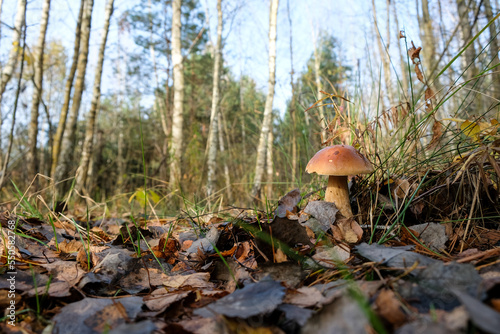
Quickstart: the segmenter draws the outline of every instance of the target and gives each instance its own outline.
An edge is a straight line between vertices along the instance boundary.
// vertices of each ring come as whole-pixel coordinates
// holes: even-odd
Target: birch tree
[[[254,180],[251,196],[254,198],[260,197],[260,193],[262,180],[266,158],[266,149],[268,137],[272,124],[272,112],[275,84],[276,56],[277,21],[277,16],[279,0],[271,0],[270,8],[269,29],[269,72],[268,89],[264,111],[264,118],[263,118],[259,142],[257,149],[257,155]]]
[[[171,161],[170,164],[170,186],[171,190],[175,189],[178,185],[181,175],[180,161],[182,156],[183,136],[182,132],[183,128],[183,111],[184,89],[183,59],[181,51],[181,0],[173,0],[172,3],[172,53],[173,75],[173,85],[174,95],[172,123],[172,140],[170,154]]]
[[[291,66],[290,73],[291,99],[289,111],[291,118],[292,122],[291,139],[292,163],[291,161],[293,183],[295,183],[296,172],[297,168],[297,131],[295,108],[296,99],[294,79],[294,71],[293,48],[292,20],[290,13],[290,5],[289,0],[287,0],[287,16],[289,24],[289,34],[290,62]],[[305,114],[307,117],[308,115],[306,112]]]
[[[409,86],[408,79],[409,75],[408,70],[408,64],[403,54],[401,47],[401,43],[400,34],[401,28],[399,25],[397,8],[396,7],[396,1],[393,1],[393,15],[396,27],[396,38],[398,49],[399,56],[400,60],[401,73],[402,83],[403,95],[406,100],[408,92]],[[406,50],[406,45],[405,48]]]
[[[101,35],[101,40],[95,74],[93,92],[90,109],[87,115],[87,120],[84,143],[83,144],[82,155],[79,168],[78,168],[76,180],[76,189],[79,190],[84,189],[87,178],[92,152],[96,119],[99,103],[100,105],[101,87],[101,82],[106,43],[109,30],[110,21],[113,11],[114,0],[108,0],[105,9],[105,20]]]
[[[497,65],[500,61],[498,54],[499,52],[498,35],[498,26],[495,21],[489,26],[490,40],[491,41],[490,48],[490,56],[492,61],[491,65]],[[500,73],[496,68],[492,73],[492,86],[493,96],[497,98],[500,96]],[[493,15],[492,8],[490,0],[484,0],[484,10],[487,20],[489,21],[493,20]]]
[[[219,94],[220,72],[222,53],[222,39],[223,19],[221,5],[221,0],[217,0],[218,23],[217,28],[217,41],[214,50],[214,60],[213,83],[213,88],[209,134],[207,144],[208,157],[207,166],[208,170],[207,181],[207,194],[209,198],[213,195],[215,188],[216,159],[217,155],[217,142],[218,120]]]
[[[434,33],[433,22],[430,13],[429,7],[428,0],[422,0],[421,5],[422,15],[418,17],[420,28],[420,33],[421,39],[423,43],[423,48],[421,53],[423,57],[424,66],[427,70],[425,71],[427,79],[430,85],[436,88],[439,88],[439,79],[434,77],[437,70],[438,63],[436,49],[437,44],[436,39]]]
[[[314,48],[314,66],[315,80],[317,92],[316,100],[320,100],[323,98],[323,94],[320,92],[324,90],[323,89],[321,81],[321,75],[320,71],[321,61],[320,53],[318,50],[318,39],[314,30],[314,27],[312,27],[313,42]],[[326,136],[326,131],[327,121],[325,117],[324,108],[322,105],[325,103],[320,103],[319,111],[320,117],[320,124],[322,124],[321,129],[321,142],[323,142],[327,139]]]
[[[21,61],[19,75],[17,82],[17,88],[14,103],[11,125],[9,133],[9,140],[5,157],[0,174],[0,190],[2,189],[6,176],[13,144],[14,140],[14,131],[16,120],[16,116],[20,94],[22,89],[22,82],[24,67],[24,61]],[[19,28],[20,34],[22,28],[22,41],[21,55],[21,59],[25,59],[26,43],[26,23],[24,19],[22,24]],[[26,10],[26,6],[24,6],[24,11]],[[18,41],[21,42],[21,37]],[[18,44],[19,47],[21,44]],[[24,16],[26,13],[24,12]]]
[[[0,80],[0,102],[7,85],[11,78],[18,61],[19,57],[18,56],[20,51],[21,39],[21,30],[24,24],[26,16],[26,10],[27,0],[18,0],[17,6],[17,10],[14,23],[14,27],[12,37],[12,47],[10,50],[7,62],[6,63],[2,70]]]
[[[473,36],[472,31],[472,24],[469,18],[469,14],[471,11],[470,3],[471,5],[472,0],[456,0],[457,9],[459,17],[459,24],[462,37],[462,47],[466,46],[471,40]],[[464,66],[468,68],[465,73],[465,79],[468,80],[478,74],[478,70],[475,64],[476,52],[474,43],[471,43],[464,52],[465,57],[464,59],[465,61]]]
[[[377,36],[376,35],[377,44],[383,67],[384,79],[386,87],[386,92],[389,99],[390,106],[394,105],[394,97],[392,89],[391,80],[391,73],[390,61],[388,53],[389,45],[389,39],[387,42],[386,47],[384,47],[377,19],[375,0],[372,0],[373,19],[375,32]],[[387,25],[389,25],[389,15],[387,18]],[[386,6],[389,6],[388,2]]]
[[[62,140],[65,130],[67,118],[71,97],[71,93],[76,72],[80,48],[81,32],[82,21],[85,2],[87,0],[80,0],[80,7],[75,32],[74,48],[73,50],[72,63],[66,82],[64,93],[64,99],[59,118],[59,121],[56,132],[53,139],[52,156],[51,171],[50,175],[54,177],[59,158]]]
[[[28,131],[28,136],[29,148],[27,157],[28,163],[28,177],[32,179],[36,175],[38,168],[37,150],[38,126],[39,109],[42,92],[43,76],[43,65],[45,43],[46,33],[48,24],[50,7],[51,0],[44,0],[42,8],[42,12],[40,26],[40,31],[37,43],[34,52],[35,57],[34,66],[34,75],[33,79],[34,85],[32,97],[31,115],[31,119]]]
[[[64,134],[61,145],[60,161],[57,166],[55,172],[55,180],[60,181],[65,177],[69,171],[71,161],[73,157],[74,144],[76,132],[77,122],[84,87],[86,70],[87,66],[92,13],[94,0],[86,0],[84,7],[81,30],[81,40],[77,68],[77,75],[74,87],[73,100],[67,125]],[[62,190],[65,188],[63,185]]]
[[[11,78],[17,63],[20,50],[21,40],[21,30],[25,22],[26,12],[27,0],[18,0],[17,6],[17,10],[14,23],[14,27],[12,37],[12,46],[9,53],[8,59],[2,70],[0,74],[0,128],[1,130],[3,116],[1,111],[2,97],[7,85]],[[0,141],[0,152],[1,150],[1,139]]]

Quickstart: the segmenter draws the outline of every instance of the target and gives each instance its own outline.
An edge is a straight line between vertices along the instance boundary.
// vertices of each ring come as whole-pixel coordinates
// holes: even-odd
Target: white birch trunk
[[[289,24],[289,28],[290,40],[289,44],[290,54],[290,68],[291,66],[290,75],[290,83],[292,96],[291,97],[290,108],[289,112],[291,117],[292,122],[291,137],[290,135],[291,140],[292,170],[292,181],[295,186],[296,171],[297,169],[297,139],[295,105],[295,96],[294,73],[293,46],[292,21],[290,13],[290,7],[289,0],[287,0],[287,13]],[[307,116],[307,113],[304,114]]]
[[[75,75],[77,68],[79,51],[80,49],[81,31],[82,21],[85,4],[85,0],[81,0],[80,5],[79,14],[75,31],[75,37],[73,54],[72,59],[72,63],[65,86],[63,103],[56,132],[53,139],[52,158],[50,175],[55,178],[56,167],[57,167],[60,154],[62,140],[64,135],[71,96],[71,92]]]
[[[170,165],[170,184],[171,190],[177,189],[181,176],[181,169],[180,162],[182,154],[183,138],[182,129],[183,131],[183,111],[184,89],[183,60],[181,49],[181,0],[172,0],[172,7],[173,12],[172,21],[172,54],[173,72],[174,100],[172,122],[172,139],[170,155],[171,160]]]
[[[45,41],[49,17],[50,5],[51,0],[44,0],[42,7],[42,11],[40,25],[40,31],[37,43],[34,52],[35,57],[34,64],[34,85],[32,97],[31,115],[31,119],[28,131],[28,141],[29,145],[27,158],[28,162],[28,176],[30,179],[34,178],[38,170],[38,163],[36,147],[37,147],[38,131],[38,126],[39,108],[42,90],[43,80],[43,64]]]
[[[223,165],[224,163],[224,170],[225,184],[228,202],[231,203],[232,201],[232,194],[230,177],[229,170],[227,163],[227,160],[224,160]],[[219,114],[219,118],[218,127],[219,147],[222,155],[224,154],[225,150],[224,142],[222,132],[222,115],[220,111]]]
[[[267,183],[266,192],[267,200],[271,200],[269,199],[272,198],[273,180],[273,139],[274,139],[272,130],[271,129],[268,136],[267,151],[266,163],[267,175]]]
[[[264,114],[257,152],[256,166],[253,186],[251,196],[256,200],[260,195],[261,185],[263,176],[266,156],[266,149],[268,137],[272,124],[272,111],[274,94],[275,82],[276,58],[277,19],[279,0],[271,0],[269,28],[269,72],[268,91],[265,105]]]
[[[85,85],[85,77],[87,65],[91,24],[91,20],[94,1],[92,0],[86,0],[84,7],[84,12],[82,18],[80,48],[77,66],[77,75],[74,87],[73,100],[67,125],[62,140],[60,158],[55,170],[54,177],[55,181],[62,181],[68,174],[71,162],[73,158],[74,144],[78,116],[83,92]],[[61,189],[65,190],[66,185],[61,185]]]
[[[376,11],[375,0],[372,0],[372,4],[374,23],[374,31],[376,35],[378,49],[382,61],[384,78],[385,83],[386,87],[386,94],[382,94],[388,96],[389,100],[390,106],[394,106],[394,97],[392,89],[391,80],[391,76],[390,71],[391,71],[389,58],[388,51],[389,44],[387,44],[387,52],[382,42],[382,37],[380,33],[379,28],[377,21],[377,15]]]
[[[18,61],[20,51],[21,32],[25,20],[26,14],[26,10],[27,0],[18,0],[16,17],[15,18],[13,33],[12,38],[12,47],[9,53],[8,59],[5,65],[2,70],[0,78],[0,103],[1,101],[1,97],[5,91],[7,85],[11,78]]]
[[[223,19],[221,5],[221,0],[217,0],[218,23],[217,28],[217,40],[214,50],[213,90],[209,134],[207,144],[208,157],[207,164],[208,171],[207,180],[207,194],[209,198],[212,196],[215,191],[216,158],[217,157],[218,117],[220,72],[222,53],[222,39]]]
[[[409,74],[408,67],[408,63],[406,59],[403,54],[401,47],[400,31],[403,30],[399,25],[398,14],[395,1],[393,1],[393,14],[395,22],[396,28],[397,26],[396,33],[396,43],[398,47],[399,58],[400,58],[401,75],[403,94],[404,99],[402,99],[403,101],[407,99],[409,86],[408,80]]]
[[[314,28],[313,24],[311,22],[314,51],[314,64],[315,80],[317,91],[317,99],[318,101],[322,99],[323,95],[321,92],[323,89],[321,81],[321,77],[320,68],[321,60],[320,53],[318,49],[318,40]],[[325,117],[324,108],[323,106],[318,107],[319,111],[320,118],[321,134],[321,142],[326,141],[326,131],[327,121]],[[325,103],[323,102],[318,104],[321,105]]]
[[[80,190],[85,188],[92,152],[98,107],[100,103],[101,89],[101,82],[104,58],[108,33],[109,31],[110,19],[112,15],[113,11],[114,0],[108,0],[105,9],[105,19],[101,34],[101,40],[95,74],[93,92],[90,109],[87,115],[87,120],[84,143],[83,144],[81,161],[77,172],[76,183],[76,189]]]

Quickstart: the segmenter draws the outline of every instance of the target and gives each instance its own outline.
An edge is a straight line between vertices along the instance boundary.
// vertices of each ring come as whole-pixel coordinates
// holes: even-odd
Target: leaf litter
[[[269,213],[243,209],[233,209],[212,214],[212,219],[205,221],[200,217],[179,217],[175,219],[112,219],[83,222],[59,216],[56,224],[6,213],[0,215],[2,226],[2,278],[7,277],[5,240],[8,220],[17,220],[18,234],[15,248],[17,325],[27,332],[82,333],[215,333],[261,332],[266,333],[309,333],[313,332],[390,333],[432,332],[437,333],[499,332],[500,238],[494,218],[484,218],[480,225],[463,214],[470,214],[474,201],[482,203],[481,209],[484,217],[495,216],[498,197],[498,180],[492,172],[497,170],[487,152],[496,152],[498,142],[480,150],[467,153],[444,172],[434,171],[427,174],[430,181],[420,189],[418,176],[393,176],[374,185],[353,182],[351,193],[355,194],[355,216],[348,220],[340,214],[334,204],[302,197],[298,188],[288,192]],[[374,222],[368,212],[372,189],[376,189],[375,216],[383,217]],[[0,305],[4,306],[9,287],[8,281],[3,278],[0,282]],[[16,329],[3,322],[0,327],[3,332],[14,333]],[[465,132],[475,140],[482,132]],[[404,206],[407,215],[400,215]]]

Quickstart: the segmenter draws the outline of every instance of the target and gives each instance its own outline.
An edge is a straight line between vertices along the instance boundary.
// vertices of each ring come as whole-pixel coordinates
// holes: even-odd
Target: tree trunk
[[[209,134],[207,144],[208,157],[207,166],[208,170],[207,185],[207,193],[209,200],[215,191],[215,179],[216,167],[217,145],[218,120],[219,94],[220,72],[222,53],[222,39],[223,19],[221,5],[221,0],[217,0],[218,23],[217,30],[217,40],[214,50],[213,90]]]
[[[372,0],[372,4],[374,24],[374,29],[376,36],[377,44],[380,56],[382,61],[384,77],[386,88],[386,94],[381,94],[387,96],[388,96],[389,100],[390,106],[394,106],[394,99],[391,82],[391,71],[388,51],[389,49],[389,45],[387,41],[387,51],[382,42],[382,38],[377,21],[377,15],[376,11],[375,0]]]
[[[267,201],[268,199],[269,201],[272,196],[273,182],[273,143],[274,139],[272,130],[271,129],[268,135],[267,152],[266,162],[267,176],[267,184],[266,191]]]
[[[26,15],[26,10],[27,0],[18,0],[17,9],[14,26],[12,38],[12,47],[9,53],[8,59],[4,67],[3,67],[0,79],[0,103],[1,101],[1,97],[5,91],[7,85],[11,78],[15,68],[17,64],[20,48],[19,48],[21,40],[21,30],[24,24]]]
[[[2,70],[0,74],[0,128],[1,130],[3,116],[1,109],[2,101],[2,97],[7,85],[11,78],[15,68],[17,64],[19,52],[19,48],[21,40],[21,30],[24,24],[26,16],[26,10],[27,0],[18,0],[17,9],[12,37],[12,46],[10,50],[8,59]],[[1,152],[1,137],[0,135],[0,154]]]
[[[174,97],[172,123],[172,140],[170,154],[171,161],[170,164],[170,176],[169,178],[171,191],[178,188],[181,176],[181,171],[180,162],[182,154],[183,138],[182,129],[183,131],[183,111],[184,89],[183,59],[181,51],[181,0],[172,0],[172,7],[173,12],[172,21],[172,53],[173,75]]]
[[[36,46],[34,50],[35,59],[34,64],[34,85],[32,97],[31,118],[30,124],[28,130],[28,141],[29,145],[27,157],[28,177],[30,179],[34,178],[39,169],[37,155],[37,149],[38,127],[39,107],[42,93],[43,75],[43,63],[45,43],[46,34],[48,23],[50,7],[50,0],[44,0],[42,10],[40,25],[40,32]]]
[[[261,184],[264,170],[266,155],[266,149],[268,137],[272,124],[272,110],[274,94],[275,82],[276,58],[277,17],[279,0],[271,0],[269,28],[269,72],[268,91],[265,105],[264,114],[257,152],[256,166],[253,186],[251,196],[255,199],[260,197]]]
[[[490,47],[490,52],[491,62],[490,66],[498,64],[500,60],[498,56],[499,51],[498,38],[497,34],[498,34],[497,26],[494,22],[489,26],[490,40],[491,40]],[[496,98],[500,97],[500,73],[498,69],[494,69],[491,74],[492,78],[492,96]],[[493,16],[491,4],[490,0],[484,0],[484,9],[487,20],[489,21],[493,20]]]
[[[228,203],[232,203],[232,194],[230,178],[229,169],[227,163],[227,159],[223,160],[224,167],[225,187],[226,187],[227,199]],[[219,145],[221,153],[221,155],[224,155],[225,149],[224,142],[222,134],[222,114],[223,113],[219,112],[219,119],[221,120],[218,124]]]
[[[437,70],[438,62],[436,57],[437,55],[436,50],[437,44],[436,39],[434,35],[433,24],[429,9],[428,0],[422,0],[421,6],[422,10],[422,16],[419,16],[418,19],[420,27],[420,36],[423,43],[423,48],[421,53],[423,57],[423,65],[427,70],[423,73],[426,73],[426,78],[429,86],[436,90],[440,88],[439,78],[434,78]]]
[[[101,82],[104,58],[105,51],[111,16],[113,11],[114,0],[108,0],[105,9],[105,20],[101,35],[101,41],[95,73],[93,93],[89,112],[87,116],[87,121],[84,141],[82,151],[82,155],[79,168],[77,172],[76,181],[76,189],[80,190],[84,189],[86,184],[90,161],[92,153],[92,148],[94,137],[94,133],[96,125],[96,118],[100,102],[101,90]]]
[[[314,27],[311,23],[312,29],[313,40],[314,50],[314,64],[315,80],[317,92],[317,99],[318,101],[323,98],[323,94],[321,92],[323,89],[321,82],[321,76],[320,69],[321,59],[320,54],[318,48],[318,42],[317,37],[315,34]],[[326,137],[326,133],[327,121],[325,117],[324,108],[325,107],[321,106],[317,109],[319,109],[320,120],[321,132],[321,143],[325,142],[327,138]],[[321,102],[320,105],[324,104],[324,102]]]
[[[292,182],[295,184],[297,165],[297,139],[295,105],[296,101],[294,79],[294,73],[293,50],[292,20],[291,20],[289,0],[287,0],[287,14],[289,23],[290,45],[289,44],[290,52],[290,61],[291,65],[290,76],[291,94],[292,93],[289,112],[292,124],[290,132],[291,147],[292,165]]]
[[[58,126],[53,140],[51,169],[50,176],[55,177],[56,168],[58,164],[62,140],[65,130],[68,111],[71,98],[71,92],[78,62],[80,46],[81,33],[82,19],[84,10],[85,0],[81,0],[78,18],[75,33],[74,49],[73,52],[72,63],[65,86],[63,103],[60,114]]]
[[[61,145],[60,162],[56,165],[54,181],[62,181],[67,175],[69,171],[71,162],[73,158],[74,144],[76,133],[77,122],[83,91],[85,87],[85,77],[88,59],[89,41],[91,25],[91,19],[93,7],[93,0],[86,0],[82,19],[81,32],[81,40],[77,66],[77,75],[74,87],[73,102],[71,108],[67,126],[64,132]],[[60,188],[63,192],[67,189],[67,184],[62,184]]]
[[[393,14],[395,22],[397,28],[396,33],[396,38],[400,60],[401,73],[402,83],[403,94],[404,100],[408,99],[408,92],[409,87],[408,78],[410,75],[408,69],[409,65],[407,59],[403,55],[401,47],[400,30],[401,30],[399,24],[398,19],[398,15],[396,5],[396,1],[393,1]],[[405,47],[406,50],[406,44]]]
[[[473,0],[456,0],[457,9],[459,16],[459,21],[460,29],[462,36],[462,46],[465,47],[471,40],[473,36],[471,23],[469,19],[469,14],[471,10],[471,6],[470,5]],[[465,66],[469,66],[465,73],[465,81],[470,79],[478,74],[477,68],[475,64],[476,53],[474,43],[473,43],[464,51],[465,61]]]
[[[21,84],[23,76],[24,65],[24,61],[21,61],[19,76],[18,78],[16,94],[13,109],[11,126],[9,134],[9,141],[6,154],[0,175],[0,190],[2,189],[7,171],[13,144],[14,140],[14,131],[17,111],[20,94],[22,90],[22,86]],[[26,25],[23,19],[23,24],[19,28],[19,33],[21,33],[21,29],[23,32],[23,45],[21,55],[21,59],[24,59],[25,55],[26,45]],[[26,6],[24,6],[24,11],[26,10]],[[19,42],[18,46],[21,44]],[[25,16],[26,12],[24,12]],[[22,35],[20,34],[19,37]]]

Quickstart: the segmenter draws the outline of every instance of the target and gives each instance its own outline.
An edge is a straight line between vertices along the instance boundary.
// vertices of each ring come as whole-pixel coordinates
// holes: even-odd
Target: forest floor
[[[31,206],[25,198],[19,201],[19,214],[5,213],[0,216],[3,235],[0,284],[0,307],[5,311],[0,326],[3,333],[358,333],[500,333],[500,240],[497,183],[480,178],[482,171],[469,162],[467,178],[448,184],[439,181],[440,172],[428,172],[425,177],[382,180],[376,183],[352,182],[354,219],[343,219],[333,204],[318,200],[320,191],[301,196],[299,189],[291,191],[270,209],[262,211],[231,207],[216,213],[191,216],[185,212],[177,218],[160,218],[149,216],[99,219],[68,214],[27,214]],[[481,209],[482,218],[453,219],[463,212],[473,212],[475,207]],[[465,162],[461,162],[445,175],[457,177]],[[489,181],[479,189],[475,180]]]

